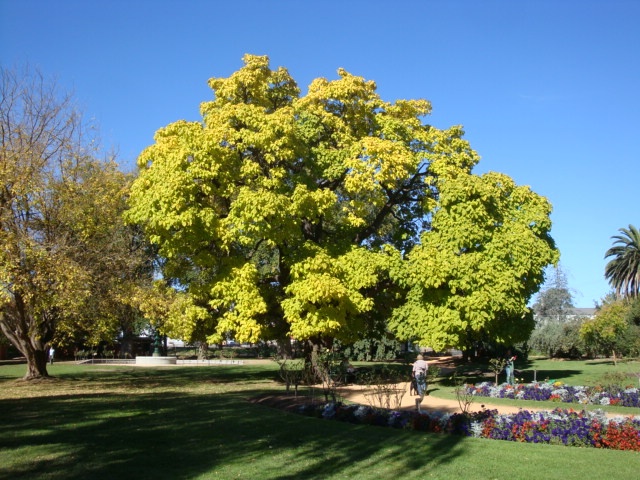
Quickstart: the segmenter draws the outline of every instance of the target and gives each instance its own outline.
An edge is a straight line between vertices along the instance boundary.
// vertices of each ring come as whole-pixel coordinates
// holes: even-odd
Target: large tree
[[[605,254],[605,258],[613,257],[605,267],[605,276],[618,295],[633,297],[639,296],[640,288],[640,231],[631,224],[628,229],[623,228],[619,229],[620,235],[613,236],[614,244]]]
[[[382,101],[374,83],[340,70],[338,80],[315,79],[304,96],[285,68],[270,70],[268,57],[246,55],[243,67],[229,77],[209,80],[216,98],[201,105],[202,122],[178,121],[156,132],[155,142],[138,157],[139,175],[132,188],[128,220],[141,225],[166,259],[164,277],[192,297],[188,325],[211,325],[213,342],[229,333],[246,342],[266,338],[309,340],[315,344],[335,338],[351,342],[399,308],[393,328],[401,336],[455,345],[473,329],[494,330],[505,338],[522,327],[509,325],[526,314],[526,301],[542,281],[542,267],[555,260],[546,200],[500,174],[472,175],[478,156],[463,138],[460,126],[442,130],[421,121],[432,109],[426,100]],[[418,299],[411,271],[416,270],[422,278],[438,278]],[[402,307],[409,291],[411,307]],[[428,306],[442,304],[445,310]]]
[[[113,333],[114,326],[123,319],[116,313],[116,306],[122,304],[133,279],[145,271],[145,255],[140,255],[144,241],[132,228],[124,225],[121,216],[130,180],[116,168],[115,164],[94,159],[92,147],[94,138],[85,137],[86,129],[69,96],[60,94],[54,83],[46,81],[38,72],[28,68],[23,72],[4,69],[0,71],[0,260],[0,329],[28,360],[27,379],[47,376],[46,351],[52,343]]]

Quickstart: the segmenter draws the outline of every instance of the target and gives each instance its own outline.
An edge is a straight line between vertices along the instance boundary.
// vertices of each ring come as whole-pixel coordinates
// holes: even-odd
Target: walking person
[[[55,350],[53,346],[51,346],[49,350],[49,362],[51,365],[55,362],[54,361]]]
[[[419,413],[423,413],[420,407],[425,395],[427,394],[427,379],[428,363],[424,359],[423,355],[419,354],[416,361],[414,362],[412,371],[412,375],[415,381],[417,393],[419,397],[415,401],[416,405],[416,409]]]

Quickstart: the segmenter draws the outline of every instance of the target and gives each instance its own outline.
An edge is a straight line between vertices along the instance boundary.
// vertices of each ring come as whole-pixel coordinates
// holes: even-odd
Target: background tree
[[[421,121],[431,110],[427,100],[382,101],[374,83],[340,70],[338,80],[315,79],[304,97],[286,69],[270,70],[267,57],[246,55],[243,68],[228,77],[209,80],[216,99],[201,104],[202,122],[176,122],[156,132],[155,142],[138,157],[139,175],[133,186],[127,220],[141,225],[167,261],[163,273],[212,318],[211,342],[230,332],[241,342],[276,337],[286,346],[290,337],[329,346],[334,338],[348,343],[367,335],[366,331],[403,303],[405,292],[411,288],[408,271],[400,267],[404,257],[422,240],[439,257],[469,252],[453,271],[425,298],[438,303],[444,290],[454,292],[448,309],[466,309],[463,321],[446,314],[436,324],[433,310],[427,322],[443,335],[425,336],[419,306],[402,310],[411,327],[395,322],[397,335],[456,343],[467,330],[460,322],[470,322],[470,329],[506,330],[512,318],[520,318],[526,311],[517,304],[527,298],[542,280],[541,266],[555,259],[552,241],[548,236],[548,203],[525,188],[516,188],[508,177],[492,174],[479,178],[470,173],[479,158],[463,138],[461,127],[440,130]],[[506,300],[509,306],[482,311],[489,303],[473,306],[480,291],[494,282],[507,282],[498,301]],[[488,271],[473,289],[462,285],[472,281],[484,256],[500,271],[510,270],[512,275],[494,276]],[[508,253],[520,241],[531,262],[526,265]],[[496,222],[489,234],[471,239],[456,219],[473,228],[473,235]],[[424,275],[443,275],[425,258]],[[444,241],[447,251],[443,254],[437,244]],[[498,293],[498,287],[481,295]]]
[[[110,330],[115,316],[113,306],[119,294],[126,294],[127,285],[144,266],[144,256],[132,260],[131,252],[140,251],[135,244],[132,228],[124,225],[121,216],[129,180],[111,163],[94,160],[94,139],[86,136],[86,129],[69,96],[60,95],[54,83],[47,83],[40,74],[28,69],[23,73],[1,69],[0,76],[0,242],[0,329],[28,360],[27,379],[47,376],[46,351],[51,343],[75,337],[79,327],[88,335],[101,335]]]
[[[640,290],[640,232],[633,225],[629,225],[628,229],[623,228],[619,229],[620,235],[613,236],[614,244],[605,254],[605,258],[613,257],[605,267],[605,276],[618,295],[631,296],[637,297]]]
[[[65,207],[59,218],[64,221],[66,234],[76,243],[77,251],[73,257],[88,278],[84,288],[90,293],[76,308],[75,312],[64,312],[63,321],[58,322],[53,342],[57,345],[96,345],[103,341],[113,342],[117,337],[135,329],[140,320],[139,310],[133,307],[131,297],[142,288],[150,288],[154,270],[154,253],[138,227],[125,225],[122,218],[132,177],[119,171],[115,163],[87,160],[79,165],[71,183],[71,187],[60,192],[59,200]]]
[[[580,358],[585,352],[584,342],[580,334],[580,328],[585,318],[576,318],[573,314],[573,296],[568,284],[567,277],[561,266],[554,267],[551,277],[545,282],[532,307],[535,315],[536,326],[528,341],[529,347],[538,352],[553,358]]]
[[[560,321],[566,319],[566,316],[572,313],[574,307],[573,300],[573,296],[571,290],[569,289],[567,277],[560,265],[554,267],[551,277],[545,284],[537,295],[536,300],[532,307],[535,315],[540,319],[548,320],[553,319]]]
[[[582,318],[572,318],[562,321],[552,320],[541,324],[537,324],[528,341],[528,344],[531,349],[541,354],[546,355],[552,358],[579,358],[586,354],[586,347],[581,332],[582,325],[586,319]]]
[[[628,343],[625,339],[625,335],[629,330],[629,324],[627,320],[629,308],[629,303],[623,299],[619,299],[605,304],[596,312],[595,318],[585,321],[581,327],[580,332],[587,348],[595,355],[602,354],[613,356],[614,366],[617,362],[617,354],[621,353],[622,347]]]
[[[636,297],[631,299],[629,303],[629,309],[627,315],[627,322],[635,325],[640,326],[640,297]]]

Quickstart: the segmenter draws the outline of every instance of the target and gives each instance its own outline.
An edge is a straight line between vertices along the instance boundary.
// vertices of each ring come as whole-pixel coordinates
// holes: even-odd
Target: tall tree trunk
[[[35,339],[26,339],[13,335],[6,335],[6,330],[3,329],[5,334],[18,350],[23,354],[27,361],[27,371],[23,379],[30,380],[49,377],[47,369],[47,350],[44,343]]]
[[[33,349],[26,355],[27,359],[27,372],[23,378],[25,380],[30,380],[49,377],[47,369],[47,356],[45,350],[37,350]]]
[[[16,294],[14,303],[4,307],[4,309],[0,314],[0,328],[5,335],[27,360],[27,372],[23,378],[29,380],[49,377],[47,370],[47,345],[52,339],[54,322],[51,316],[43,315],[42,317],[36,318],[28,313],[21,295]]]

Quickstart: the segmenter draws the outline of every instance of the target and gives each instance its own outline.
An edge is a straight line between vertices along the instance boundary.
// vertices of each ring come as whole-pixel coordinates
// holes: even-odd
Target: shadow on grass
[[[272,366],[253,368],[247,368],[240,366],[224,366],[210,367],[206,366],[192,367],[173,367],[155,368],[125,367],[115,368],[107,366],[91,365],[89,366],[81,366],[70,371],[53,371],[52,376],[57,379],[84,382],[98,382],[103,385],[111,383],[118,385],[128,382],[145,387],[163,384],[169,384],[176,387],[191,385],[195,382],[210,382],[222,384],[236,382],[242,383],[261,382],[273,380],[277,378],[277,372]]]
[[[200,369],[146,371],[88,372],[84,375],[70,374],[66,379],[80,387],[83,393],[0,400],[0,460],[0,478],[84,479],[89,478],[257,478],[300,479],[325,478],[348,470],[350,476],[357,475],[358,466],[372,470],[372,463],[392,466],[395,474],[401,475],[422,467],[451,462],[463,453],[462,437],[447,435],[433,435],[368,426],[360,426],[306,417],[250,403],[246,399],[263,391],[258,387],[235,392],[231,385],[227,392],[194,394],[176,391],[160,394],[136,393],[136,388],[153,386],[155,382],[171,382],[178,389],[190,382],[216,381],[246,387],[252,382],[263,382],[274,375],[270,370],[217,370],[209,375]],[[112,383],[131,388],[126,394],[89,394],[94,375],[98,375],[101,388]]]

